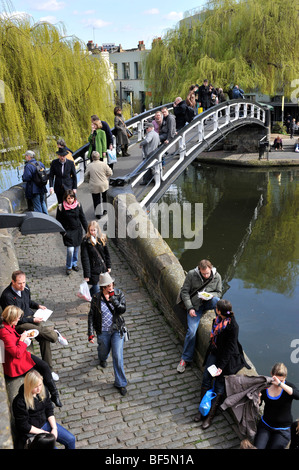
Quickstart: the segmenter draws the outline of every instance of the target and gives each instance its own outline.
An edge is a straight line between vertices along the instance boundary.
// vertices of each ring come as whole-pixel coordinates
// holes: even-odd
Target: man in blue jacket
[[[34,179],[34,175],[37,170],[36,166],[37,162],[34,152],[28,149],[23,156],[25,156],[26,162],[24,169],[24,172],[22,176],[22,180],[26,183],[25,195],[27,200],[32,201],[33,209],[35,212],[39,212],[43,213],[48,214],[45,195],[47,192],[46,186],[39,186],[35,183]],[[44,169],[45,167],[42,162],[38,162]]]
[[[232,91],[232,99],[244,99],[244,92],[241,88],[240,89],[238,85],[235,85]]]

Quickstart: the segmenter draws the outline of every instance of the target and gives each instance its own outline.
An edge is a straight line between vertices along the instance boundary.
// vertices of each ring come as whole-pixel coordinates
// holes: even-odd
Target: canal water
[[[288,379],[299,388],[299,170],[294,168],[283,168],[266,170],[220,166],[195,163],[189,166],[171,187],[159,202],[203,203],[203,242],[201,248],[185,250],[184,246],[186,239],[169,237],[165,239],[186,271],[194,268],[200,259],[208,258],[222,275],[224,286],[224,297],[231,301],[240,329],[240,342],[260,375],[269,375],[273,364],[281,361],[288,367]],[[299,401],[293,401],[293,418],[299,418]]]

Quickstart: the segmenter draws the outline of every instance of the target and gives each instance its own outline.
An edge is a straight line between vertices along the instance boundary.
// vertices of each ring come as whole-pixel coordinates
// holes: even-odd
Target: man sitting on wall
[[[45,306],[39,304],[31,299],[30,289],[26,283],[26,276],[24,272],[20,270],[12,272],[12,279],[10,285],[4,289],[0,298],[0,304],[3,311],[8,305],[14,305],[20,308],[24,313],[16,326],[16,330],[19,334],[32,329],[36,329],[40,333],[36,336],[36,340],[39,342],[42,359],[47,362],[51,370],[52,371],[52,356],[50,343],[58,342],[64,346],[68,344],[68,341],[61,334],[61,333],[52,326],[46,324],[41,317],[35,317],[33,311],[38,309],[45,310]],[[59,376],[54,372],[52,372],[52,378],[55,380],[59,380]]]
[[[202,316],[205,311],[215,309],[216,305],[222,294],[222,280],[220,275],[209,260],[201,260],[196,268],[189,271],[181,289],[181,297],[187,310],[187,332],[185,338],[182,356],[179,364],[176,370],[180,373],[184,372],[187,364],[191,362],[193,358],[196,340],[196,333]]]

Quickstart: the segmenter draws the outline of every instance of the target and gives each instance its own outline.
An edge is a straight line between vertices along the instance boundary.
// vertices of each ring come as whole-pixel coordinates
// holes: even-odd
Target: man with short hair
[[[176,122],[175,117],[174,115],[169,113],[168,109],[164,106],[161,110],[163,116],[163,120],[161,128],[159,134],[161,143],[168,144],[173,137],[174,139],[174,137],[176,133]]]
[[[26,183],[25,195],[27,200],[32,202],[34,212],[38,212],[48,214],[45,195],[47,192],[46,186],[38,186],[34,180],[35,173],[37,172],[37,163],[44,168],[46,168],[42,162],[37,162],[34,151],[28,150],[22,155],[25,156],[26,162],[24,169],[24,172],[22,176],[22,180]]]
[[[144,139],[140,144],[140,148],[144,149],[143,150],[144,156],[145,159],[149,157],[151,153],[155,151],[158,147],[160,143],[159,135],[155,132],[153,123],[147,123],[145,129],[146,127],[146,135]]]
[[[67,189],[73,189],[75,193],[77,189],[77,177],[74,162],[66,158],[69,152],[64,148],[60,148],[56,153],[59,157],[51,162],[49,177],[50,194],[55,192],[59,204],[63,202],[63,198],[64,194]]]
[[[188,109],[186,101],[181,98],[182,97],[177,97],[174,102],[173,105],[173,109],[176,120],[176,130],[178,131],[184,127],[187,122],[189,122],[189,120],[187,116]]]
[[[187,312],[187,328],[181,360],[177,368],[178,373],[184,373],[186,365],[192,361],[195,347],[197,330],[202,316],[205,311],[214,309],[216,314],[215,307],[222,294],[222,280],[220,275],[209,260],[202,259],[196,268],[189,271],[181,289],[181,297],[185,305]]]
[[[34,317],[34,310],[41,309],[43,310],[47,308],[32,300],[30,290],[26,282],[26,276],[24,272],[20,270],[12,272],[12,279],[10,285],[4,289],[0,298],[0,304],[3,310],[10,305],[14,305],[20,308],[24,313],[24,314],[16,326],[16,331],[21,335],[25,330],[36,329],[39,333],[35,339],[39,342],[42,359],[47,362],[51,370],[53,379],[55,380],[59,380],[59,376],[54,372],[52,370],[52,356],[50,344],[58,341],[62,345],[66,346],[68,343],[58,330],[51,326],[43,325],[43,319],[39,317]]]
[[[202,107],[204,111],[208,109],[209,107],[209,88],[208,83],[209,85],[208,79],[206,79],[202,82],[204,83],[198,88],[198,103],[199,107]]]

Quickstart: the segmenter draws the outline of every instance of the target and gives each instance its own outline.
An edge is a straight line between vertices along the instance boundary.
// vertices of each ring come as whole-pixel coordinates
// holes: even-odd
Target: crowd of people
[[[68,341],[54,326],[47,323],[41,315],[35,315],[34,310],[42,311],[47,308],[32,300],[25,273],[19,270],[12,273],[11,283],[2,293],[0,300],[2,310],[0,330],[0,336],[5,348],[4,373],[11,378],[24,376],[24,382],[13,402],[13,413],[15,420],[19,446],[23,448],[54,448],[57,442],[70,449],[75,449],[75,436],[55,421],[53,404],[60,408],[62,404],[55,382],[60,378],[53,370],[51,344],[58,343],[67,347]],[[79,269],[79,256],[80,252],[84,283],[88,283],[90,294],[90,307],[88,315],[88,341],[92,344],[97,340],[97,353],[100,367],[106,368],[110,352],[113,360],[114,385],[123,397],[127,394],[127,380],[124,367],[123,348],[127,331],[123,316],[126,311],[126,299],[124,293],[114,285],[115,280],[111,275],[112,267],[107,236],[103,234],[97,220],[87,221],[82,205],[77,198],[77,182],[75,166],[71,151],[61,138],[57,143],[57,158],[51,164],[49,176],[50,193],[56,193],[58,204],[56,217],[63,227],[62,239],[66,250],[66,276]],[[201,320],[206,311],[214,310],[215,316],[211,325],[210,338],[203,365],[204,369],[200,392],[200,403],[212,388],[214,394],[208,413],[204,416],[200,408],[193,421],[201,424],[204,430],[210,427],[217,412],[227,397],[226,378],[232,378],[244,367],[249,369],[239,339],[239,327],[231,302],[222,298],[222,277],[209,260],[202,259],[196,267],[187,273],[180,295],[186,311],[187,329],[180,361],[176,371],[182,375],[193,360],[195,349],[197,331]],[[253,439],[246,439],[246,446],[261,449],[272,449],[285,448],[291,441],[291,447],[298,447],[299,426],[293,419],[291,412],[292,400],[299,400],[299,390],[287,380],[287,369],[284,364],[278,363],[273,366],[270,379],[259,394],[260,401],[265,405],[262,417],[254,416],[258,425]],[[146,124],[146,137],[140,144],[144,158],[148,158],[160,145],[168,144],[175,135],[200,112],[225,100],[222,88],[216,89],[206,79],[201,86],[192,84],[185,100],[180,97],[175,98],[172,115],[165,106],[155,113],[153,121]],[[93,115],[91,119],[91,132],[89,139],[88,157],[91,161],[84,178],[89,183],[96,219],[104,215],[97,211],[106,198],[110,177],[113,173],[113,163],[107,159],[107,151],[113,151],[113,136],[108,124]],[[45,186],[39,185],[34,175],[38,168],[34,152],[28,150],[25,154],[26,162],[23,179],[26,183],[26,197],[31,200],[35,211],[47,213],[45,198]],[[128,156],[129,139],[121,108],[115,107],[114,129],[118,151],[124,156]],[[28,348],[33,340],[32,330],[40,347],[41,358],[31,353]],[[245,93],[236,85],[233,91],[233,98],[240,99]],[[275,145],[280,149],[283,143],[277,139]]]

